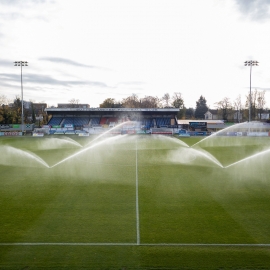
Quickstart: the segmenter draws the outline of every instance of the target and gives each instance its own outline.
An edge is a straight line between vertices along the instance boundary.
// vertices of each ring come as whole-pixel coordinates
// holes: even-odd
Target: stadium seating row
[[[52,117],[48,123],[48,125],[53,126],[59,126],[63,127],[66,125],[72,125],[75,129],[76,127],[93,126],[100,126],[107,125],[111,127],[115,126],[119,119],[115,117],[91,117],[93,118],[85,117]],[[167,127],[171,125],[171,118],[159,117],[161,118],[146,118],[136,119],[138,125],[142,126],[147,129],[149,129],[155,127]]]

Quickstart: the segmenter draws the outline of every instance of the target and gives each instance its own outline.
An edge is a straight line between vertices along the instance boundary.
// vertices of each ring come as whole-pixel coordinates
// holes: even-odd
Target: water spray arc
[[[184,142],[180,140],[173,137],[171,137],[163,136],[164,139],[178,144],[182,146],[183,147],[191,148],[190,147],[190,146]]]
[[[76,141],[68,137],[64,138],[63,139],[63,140],[74,145],[79,146],[77,147],[82,147],[82,145]]]
[[[86,145],[86,146],[90,144],[91,144],[104,136],[108,134],[110,134],[110,132],[118,128],[123,126],[124,125],[128,123],[129,122],[125,122],[121,123],[112,128],[105,132],[101,134],[95,138],[90,142]]]
[[[266,149],[268,150],[265,150],[261,152],[257,153],[243,159],[233,163],[223,168],[225,168],[225,169],[238,164],[252,159],[263,155],[269,153],[270,153],[270,149]]]
[[[121,135],[117,136],[116,136],[108,138],[102,141],[98,142],[95,144],[89,146],[79,151],[74,154],[67,157],[55,164],[50,167],[51,168],[55,167],[68,160],[73,158],[78,155],[87,151],[90,149],[98,146],[105,142],[107,142],[114,139],[118,137],[120,138]]]
[[[13,163],[14,161],[14,157],[23,157],[23,159],[24,161],[33,160],[46,167],[49,168],[49,166],[43,159],[31,152],[15,148],[11,146],[0,146],[1,153],[3,154],[2,156],[7,163],[7,160],[5,156],[9,156],[7,155],[12,154],[15,156],[13,157],[12,155]],[[16,166],[21,166],[22,162],[21,162]],[[28,167],[32,167],[33,166],[32,162],[31,165]],[[1,163],[1,157],[0,159],[0,165]],[[28,166],[28,165],[29,164],[25,165]]]
[[[205,140],[209,140],[209,139],[217,136],[221,133],[223,133],[223,132],[228,130],[232,128],[230,127],[226,127],[228,128],[225,128],[215,133],[210,135],[211,136],[206,137],[203,139],[199,141],[191,146],[190,147],[192,148],[197,145],[205,141]],[[246,122],[242,123],[241,123],[234,125],[234,129],[235,127],[238,128],[246,124]]]
[[[203,149],[199,150],[195,149],[194,150],[199,152],[199,154],[211,161],[217,165],[222,168],[224,168],[224,166],[212,155],[206,151],[202,150]]]

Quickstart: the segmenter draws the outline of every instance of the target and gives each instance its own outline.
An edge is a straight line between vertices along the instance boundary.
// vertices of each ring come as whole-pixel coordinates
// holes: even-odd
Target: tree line
[[[186,107],[181,92],[176,92],[172,95],[165,93],[161,98],[150,96],[146,96],[140,99],[135,93],[121,101],[117,101],[113,98],[106,98],[100,105],[101,108],[179,108],[178,119],[196,119],[200,120],[205,119],[205,114],[210,108],[207,104],[206,99],[202,94],[196,102],[196,107]],[[265,91],[259,91],[256,89],[251,92],[251,97],[249,93],[245,96],[245,101],[242,102],[240,94],[235,100],[231,101],[229,97],[224,97],[219,101],[214,103],[214,108],[216,111],[218,119],[228,121],[232,120],[232,115],[235,114],[234,120],[238,122],[243,121],[247,121],[249,118],[249,114],[250,100],[251,102],[251,118],[254,120],[261,120],[263,113],[268,113],[268,109],[266,108]]]
[[[175,108],[179,109],[178,116],[177,114],[178,119],[196,119],[200,120],[205,119],[205,114],[210,108],[207,104],[206,98],[202,95],[197,99],[195,108],[185,106],[183,97],[180,92],[175,92],[171,95],[170,93],[166,93],[160,98],[156,96],[145,96],[141,98],[134,94],[119,101],[113,98],[107,98],[98,106],[101,108]],[[225,97],[214,104],[218,119],[228,121],[232,120],[231,115],[236,113],[237,117],[238,118],[233,120],[238,122],[243,121],[247,121],[249,118],[249,108],[251,103],[251,120],[261,120],[263,113],[268,113],[268,109],[266,108],[265,91],[259,91],[255,89],[251,93],[251,97],[249,93],[245,96],[244,103],[241,99],[240,94],[235,100],[231,101],[229,97]],[[21,123],[21,100],[17,95],[11,104],[3,94],[0,98],[0,124],[16,124]],[[37,113],[32,102],[31,103],[28,109],[24,108],[24,123],[36,123]],[[39,125],[46,124],[48,120],[46,113],[42,111],[42,121],[38,123]],[[74,98],[69,101],[70,107],[75,107],[79,104],[79,100]],[[243,116],[240,119],[239,115]]]
[[[22,102],[20,98],[21,97],[16,96],[12,103],[11,101],[6,98],[7,97],[3,95],[1,96],[0,97],[0,124],[19,124],[21,123],[22,111]],[[29,107],[30,108],[24,108],[23,113],[24,111],[24,123],[26,124],[30,124],[35,123],[40,126],[48,123],[48,117],[44,110],[41,112],[34,107],[33,102],[30,102]],[[38,119],[43,119],[41,120]]]

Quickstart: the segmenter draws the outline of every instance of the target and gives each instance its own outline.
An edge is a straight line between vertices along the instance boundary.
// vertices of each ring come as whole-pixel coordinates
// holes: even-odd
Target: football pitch
[[[270,269],[270,137],[210,137],[184,138],[147,135],[122,135],[93,137],[61,136],[29,137],[16,138],[0,136],[0,269],[255,269]]]

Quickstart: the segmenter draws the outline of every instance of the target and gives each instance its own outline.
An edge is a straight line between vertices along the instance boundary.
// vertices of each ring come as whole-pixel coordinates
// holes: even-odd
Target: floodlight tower
[[[24,124],[24,119],[23,121],[24,116],[23,107],[23,88],[22,73],[22,67],[24,66],[28,66],[28,62],[24,61],[15,61],[14,64],[16,66],[20,66],[21,68],[21,102],[22,106],[21,119],[22,131],[22,136],[23,134],[24,127],[23,126]]]
[[[250,66],[250,90],[249,105],[249,122],[251,122],[251,103],[252,105],[251,101],[252,103],[251,98],[251,78],[252,70],[252,66],[258,66],[258,63],[260,62],[251,60],[250,61],[246,61],[244,62],[245,66]]]

